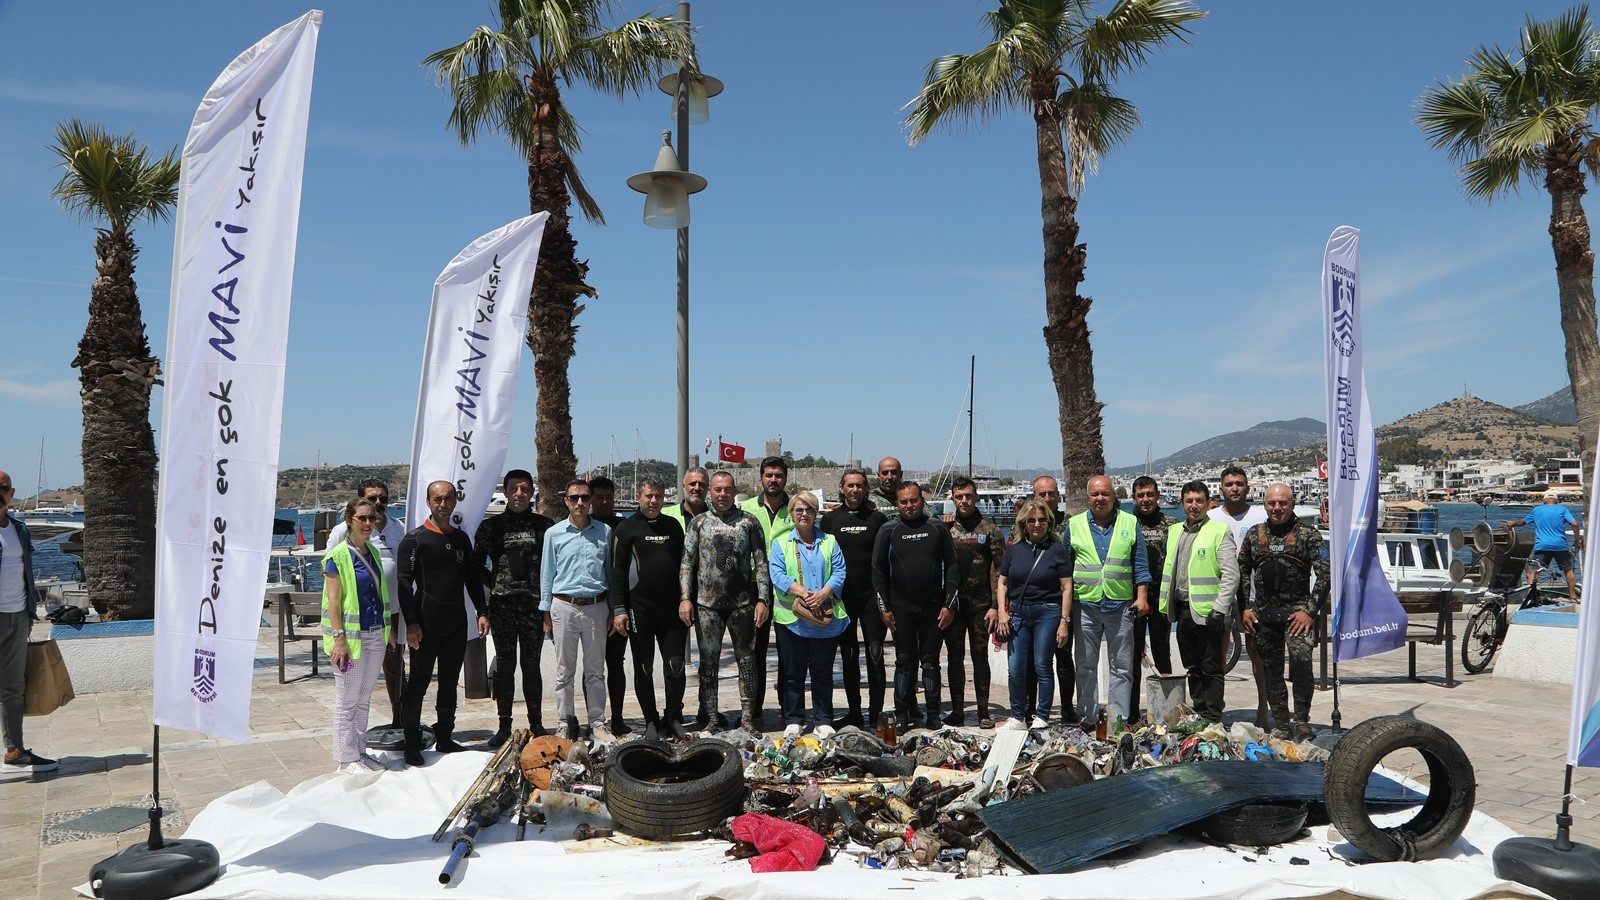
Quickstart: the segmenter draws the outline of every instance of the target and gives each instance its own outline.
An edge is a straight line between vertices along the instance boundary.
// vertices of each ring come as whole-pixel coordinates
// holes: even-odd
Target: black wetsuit
[[[654,693],[653,670],[656,648],[661,650],[665,685],[665,721],[676,725],[682,719],[685,688],[688,627],[677,614],[681,598],[679,578],[683,552],[684,530],[677,520],[664,514],[649,520],[641,511],[622,521],[613,532],[613,570],[610,583],[613,595],[619,595],[630,614],[635,693],[647,723],[662,722]]]
[[[614,731],[622,722],[621,711],[625,702],[627,677],[626,672],[626,651],[630,640],[627,634],[619,635],[611,633],[608,626],[606,636],[605,654],[608,695]],[[595,514],[593,518],[608,526],[614,534],[622,521],[621,517],[612,514]],[[617,600],[612,598],[613,609],[617,608]]]
[[[453,732],[459,678],[466,647],[467,621],[462,601],[463,591],[469,596],[479,616],[486,615],[489,605],[485,597],[482,580],[483,570],[466,533],[453,527],[444,535],[427,524],[406,534],[396,555],[400,605],[407,625],[420,625],[422,636],[419,648],[410,651],[411,674],[406,684],[404,713],[408,744],[415,733],[420,740],[421,708],[437,661],[439,670],[436,700],[435,740],[448,740]]]
[[[911,521],[897,516],[879,530],[874,547],[872,571],[878,609],[894,613],[895,699],[897,713],[908,725],[916,718],[914,666],[920,666],[927,721],[937,721],[942,690],[939,657],[943,635],[936,618],[942,607],[954,611],[958,608],[959,570],[952,540],[943,524],[924,513]]]
[[[878,531],[888,520],[874,505],[870,498],[865,498],[860,508],[854,511],[842,505],[824,515],[819,524],[820,529],[835,538],[845,559],[846,579],[842,594],[852,624],[840,635],[841,675],[851,715],[859,718],[862,714],[860,648],[865,643],[867,657],[868,711],[865,721],[874,725],[882,710],[886,686],[884,647],[887,632],[877,608],[872,577],[872,553]]]

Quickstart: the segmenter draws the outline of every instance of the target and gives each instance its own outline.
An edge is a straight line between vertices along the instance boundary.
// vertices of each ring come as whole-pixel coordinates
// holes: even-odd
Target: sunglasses
[[[591,500],[591,495],[587,494],[583,494],[579,495],[566,495],[565,499],[569,502],[587,502]]]
[[[389,497],[387,494],[370,496],[363,498],[371,502],[382,505],[389,503]]]
[[[358,515],[352,516],[353,520],[368,523],[372,523],[378,521],[378,517],[374,515],[368,514],[366,515]]]
[[[791,512],[792,516],[814,516],[818,513],[816,510],[808,507],[794,507]]]

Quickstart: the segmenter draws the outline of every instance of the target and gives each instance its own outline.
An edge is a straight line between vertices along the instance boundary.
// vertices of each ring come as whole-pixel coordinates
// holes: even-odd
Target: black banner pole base
[[[90,872],[89,881],[93,896],[110,900],[163,900],[198,890],[214,882],[221,873],[219,852],[211,843],[188,839],[161,840],[158,835],[152,842],[134,844],[94,865]]]
[[[1517,837],[1500,842],[1493,854],[1494,869],[1497,876],[1535,888],[1559,900],[1590,900],[1600,895],[1600,848],[1567,842],[1567,849],[1562,849],[1560,839]]]

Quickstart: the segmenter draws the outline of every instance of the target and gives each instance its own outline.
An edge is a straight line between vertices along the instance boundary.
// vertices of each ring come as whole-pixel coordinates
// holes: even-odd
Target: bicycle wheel
[[[1223,674],[1231,673],[1237,664],[1242,654],[1245,640],[1245,634],[1240,624],[1235,624],[1232,631],[1228,651],[1223,670]]]
[[[1480,606],[1471,616],[1463,632],[1461,644],[1461,660],[1464,670],[1477,675],[1487,669],[1501,642],[1500,616],[1504,614],[1499,604]]]

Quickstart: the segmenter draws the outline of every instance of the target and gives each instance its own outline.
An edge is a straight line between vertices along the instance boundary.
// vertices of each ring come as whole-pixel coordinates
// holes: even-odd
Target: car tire
[[[661,839],[693,835],[712,828],[741,811],[746,792],[742,759],[737,749],[724,741],[704,738],[693,741],[676,750],[662,743],[639,740],[620,745],[613,752],[604,776],[604,799],[616,825],[640,837]]]
[[[1324,771],[1325,802],[1333,826],[1362,853],[1377,861],[1412,861],[1430,858],[1448,851],[1466,828],[1475,803],[1475,773],[1470,761],[1456,740],[1435,725],[1401,716],[1371,718],[1355,726],[1334,745]],[[1371,820],[1365,798],[1368,779],[1381,760],[1392,752],[1408,748],[1418,750],[1428,766],[1429,795],[1414,818],[1395,828],[1380,828]]]
[[[1186,833],[1220,843],[1246,847],[1273,846],[1291,841],[1305,829],[1308,815],[1308,805],[1304,803],[1259,803],[1241,807],[1211,816],[1185,828]]]

